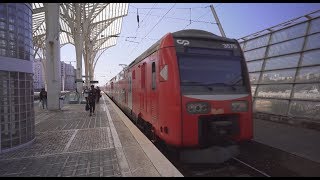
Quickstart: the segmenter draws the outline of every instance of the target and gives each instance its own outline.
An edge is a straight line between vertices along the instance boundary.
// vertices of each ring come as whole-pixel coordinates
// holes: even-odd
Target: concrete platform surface
[[[254,119],[254,140],[261,143],[271,146],[296,155],[318,163],[320,163],[320,132],[315,130],[292,126],[264,120]]]
[[[35,104],[36,124],[36,137],[33,143],[17,150],[12,151],[0,154],[0,176],[34,176],[49,177],[72,176],[88,176],[103,177],[108,176],[125,177],[129,176],[142,177],[147,177],[151,176],[158,177],[164,177],[183,176],[158,150],[109,99],[105,94],[97,105],[95,115],[89,117],[89,112],[84,110],[84,104],[65,104],[61,111],[50,111],[40,108]]]

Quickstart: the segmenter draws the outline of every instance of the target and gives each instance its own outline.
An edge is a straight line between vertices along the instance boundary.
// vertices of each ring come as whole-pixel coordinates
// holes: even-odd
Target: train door
[[[127,97],[128,101],[128,106],[131,111],[132,109],[132,72],[129,72],[128,77],[129,84],[128,93],[128,99]]]
[[[139,93],[140,99],[140,111],[144,111],[145,109],[145,100],[146,90],[145,86],[146,80],[146,63],[144,62],[141,67],[141,89]]]
[[[151,66],[151,88],[152,88],[150,93],[151,105],[151,113],[153,124],[157,121],[158,117],[158,100],[157,89],[156,84],[157,86],[156,79],[156,64],[157,63],[153,62],[151,64],[152,68]]]

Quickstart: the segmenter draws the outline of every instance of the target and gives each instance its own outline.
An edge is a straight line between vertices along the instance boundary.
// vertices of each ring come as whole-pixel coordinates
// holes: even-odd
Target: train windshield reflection
[[[181,83],[181,85],[189,86],[192,85],[207,85],[218,86],[222,85],[227,87],[232,86],[244,86],[244,82],[241,75],[242,74],[241,65],[241,58],[237,57],[228,57],[201,55],[202,56],[196,55],[187,54],[187,55],[178,55]]]

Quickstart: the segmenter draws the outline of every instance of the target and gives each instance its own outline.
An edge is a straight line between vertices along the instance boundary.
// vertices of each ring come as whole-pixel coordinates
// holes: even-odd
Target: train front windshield
[[[240,56],[234,56],[232,51],[212,50],[204,49],[190,50],[186,53],[179,53],[178,57],[180,73],[180,78],[182,93],[186,94],[239,94],[248,93],[248,91],[244,78],[245,73],[241,65],[241,61],[244,59]]]

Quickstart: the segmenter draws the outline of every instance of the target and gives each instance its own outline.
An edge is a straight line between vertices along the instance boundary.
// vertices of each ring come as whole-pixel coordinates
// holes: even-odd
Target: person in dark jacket
[[[43,110],[45,105],[47,110],[47,93],[43,87],[40,92],[40,102],[42,102],[42,104]]]
[[[95,104],[97,93],[97,91],[94,87],[94,85],[91,85],[91,88],[88,94],[88,100],[90,108],[90,116],[93,116],[91,115],[96,113],[94,113],[95,111]]]

